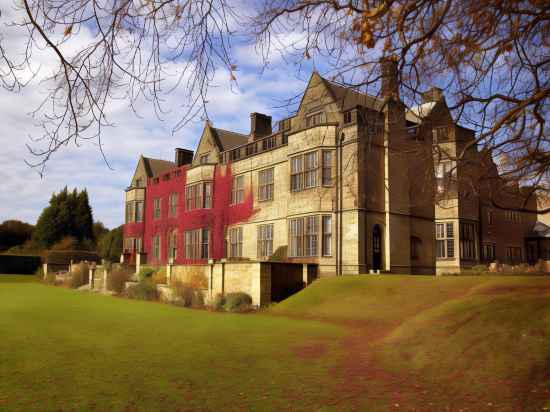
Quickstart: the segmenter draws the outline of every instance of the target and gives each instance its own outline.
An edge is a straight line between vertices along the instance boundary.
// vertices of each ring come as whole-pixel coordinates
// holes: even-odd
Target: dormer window
[[[316,126],[320,124],[326,123],[326,117],[324,112],[317,112],[306,117],[306,127],[312,127]]]
[[[209,163],[209,153],[207,153],[200,156],[200,164],[205,164]]]
[[[289,118],[285,119],[284,119],[279,122],[279,131],[286,131],[291,129],[291,119]]]
[[[141,178],[137,178],[135,182],[135,187],[139,188],[142,187],[143,182]]]

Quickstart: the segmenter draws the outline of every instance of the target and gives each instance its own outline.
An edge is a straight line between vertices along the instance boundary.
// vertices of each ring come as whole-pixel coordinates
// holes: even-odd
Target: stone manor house
[[[249,135],[217,128],[207,121],[196,151],[176,149],[174,162],[141,157],[126,193],[126,222],[124,229],[124,259],[134,260],[137,253],[151,265],[206,266],[215,262],[275,262],[308,264],[315,269],[315,276],[366,273],[373,271],[429,274],[461,271],[476,264],[495,261],[512,264],[550,259],[550,230],[548,217],[517,210],[519,203],[512,194],[503,201],[509,208],[497,207],[484,197],[485,189],[474,193],[463,180],[469,176],[488,172],[499,183],[498,173],[492,159],[472,145],[474,132],[459,125],[452,118],[441,89],[433,88],[424,93],[422,105],[408,108],[399,100],[396,65],[392,60],[381,61],[382,84],[380,96],[375,97],[352,90],[313,73],[295,115],[279,121],[274,129],[271,116],[252,112]],[[476,168],[458,166],[453,157],[464,150],[469,158],[482,160]]]

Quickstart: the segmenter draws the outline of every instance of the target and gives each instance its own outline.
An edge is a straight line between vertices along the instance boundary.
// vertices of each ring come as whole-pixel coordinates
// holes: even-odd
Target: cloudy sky
[[[52,71],[56,62],[49,50],[35,54],[36,67],[40,67],[39,75],[34,79],[19,93],[13,93],[0,88],[0,105],[2,116],[2,132],[0,136],[0,222],[7,219],[19,219],[34,224],[52,194],[65,186],[88,190],[95,218],[111,228],[123,223],[123,210],[124,188],[128,185],[140,154],[152,157],[172,160],[175,146],[194,149],[203,126],[203,121],[199,120],[174,133],[173,128],[181,118],[185,96],[184,91],[177,90],[166,97],[165,108],[171,110],[160,120],[155,116],[150,105],[142,101],[137,108],[138,118],[125,101],[109,107],[109,118],[116,126],[104,131],[104,151],[112,169],[106,165],[96,144],[89,142],[78,147],[71,145],[63,148],[49,161],[43,178],[24,162],[34,160],[27,148],[27,144],[37,146],[29,138],[40,133],[31,115],[32,110],[36,109],[47,90],[47,85],[40,81]],[[215,87],[210,90],[209,101],[209,114],[215,126],[245,133],[249,131],[249,114],[253,111],[271,114],[275,121],[286,115],[288,110],[278,108],[283,99],[292,97],[305,86],[311,70],[290,70],[286,63],[273,59],[270,69],[261,71],[261,60],[252,46],[243,45],[236,48],[238,89],[230,87],[228,74],[220,71],[215,77]],[[3,26],[1,32],[11,51],[22,51],[23,34],[20,30]],[[3,6],[3,18],[13,18],[14,11],[7,13]]]

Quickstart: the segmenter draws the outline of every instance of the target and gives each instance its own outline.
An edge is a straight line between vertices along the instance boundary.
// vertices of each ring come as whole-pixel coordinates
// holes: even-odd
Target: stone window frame
[[[174,259],[176,259],[178,254],[178,233],[177,229],[174,228],[168,232],[168,257]]]
[[[346,124],[351,124],[353,121],[352,110],[348,110],[343,113],[343,123]]]
[[[194,260],[203,259],[208,259],[210,256],[210,232],[209,228],[200,228],[198,229],[186,230],[184,233],[184,255],[186,259]],[[204,242],[204,236],[205,232],[207,236],[207,242]],[[206,254],[204,254],[206,245]]]
[[[432,128],[432,132],[433,142],[435,143],[444,142],[448,142],[449,140],[449,126],[445,125],[440,125],[442,126],[435,126]]]
[[[134,202],[132,201],[128,201],[126,202],[125,215],[125,222],[127,223],[131,223],[135,222]]]
[[[476,239],[477,225],[473,222],[459,222],[459,238],[460,254],[460,258],[466,260],[476,260],[477,254]]]
[[[258,225],[258,238],[257,242],[258,250],[258,257],[265,258],[269,258],[273,253],[274,223],[270,223],[268,224],[262,224]]]
[[[326,249],[325,242],[330,243],[330,252],[332,255],[332,215],[320,213],[292,218],[288,219],[289,230],[288,228],[289,237],[288,242],[289,246],[288,251],[288,256],[293,258],[304,257],[331,257],[325,253]],[[324,223],[326,218],[330,218],[330,233],[325,233]]]
[[[161,217],[161,198],[154,198],[153,201],[153,219],[160,219]]]
[[[260,170],[258,173],[258,201],[272,201],[274,197],[274,190],[275,170],[274,166],[266,169]],[[270,174],[270,179],[268,178]]]
[[[245,174],[239,174],[241,175],[234,176],[232,181],[231,196],[231,205],[239,204],[244,203],[244,198],[245,178]]]
[[[321,223],[322,229],[321,227],[322,239],[322,257],[332,257],[332,231],[333,233],[332,224],[332,215],[321,215]],[[328,219],[328,224],[327,222]]]
[[[321,110],[306,115],[306,128],[310,128],[313,127],[326,123],[326,115],[325,111]]]
[[[161,242],[161,235],[162,234],[158,233],[153,236],[153,256],[158,260],[162,259],[161,258],[162,247]]]
[[[455,259],[454,237],[454,222],[436,222],[436,259],[440,260],[449,259]]]
[[[199,209],[208,209],[212,208],[213,195],[212,188],[212,181],[205,181],[203,182],[195,183],[186,185],[185,190],[185,208],[187,211]]]
[[[241,226],[233,227],[228,229],[228,238],[227,242],[228,246],[228,256],[231,258],[243,258],[243,227]]]
[[[321,149],[321,184],[325,187],[329,187],[333,186],[334,178],[334,173],[335,163],[334,165],[335,158],[334,153],[336,152],[332,149]],[[327,160],[326,155],[330,155]]]
[[[169,199],[169,215],[172,217],[177,217],[178,213],[179,194],[178,192],[174,192],[170,194]]]
[[[209,162],[210,152],[206,152],[208,153],[201,154],[199,158],[199,164],[208,164]]]

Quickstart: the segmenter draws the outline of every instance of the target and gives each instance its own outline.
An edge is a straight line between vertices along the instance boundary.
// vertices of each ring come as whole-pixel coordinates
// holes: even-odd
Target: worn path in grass
[[[550,278],[375,276],[348,277],[320,280],[300,293],[260,314],[234,315],[188,310],[161,304],[94,295],[22,281],[21,277],[0,277],[0,410],[91,410],[104,411],[199,410],[386,411],[390,410],[443,411],[550,411]]]
[[[426,277],[386,276],[382,277],[351,277],[324,280],[274,308],[272,313],[294,317],[304,317],[348,326],[351,333],[341,341],[342,360],[334,372],[338,378],[331,403],[356,410],[479,411],[537,411],[550,410],[550,277]]]

